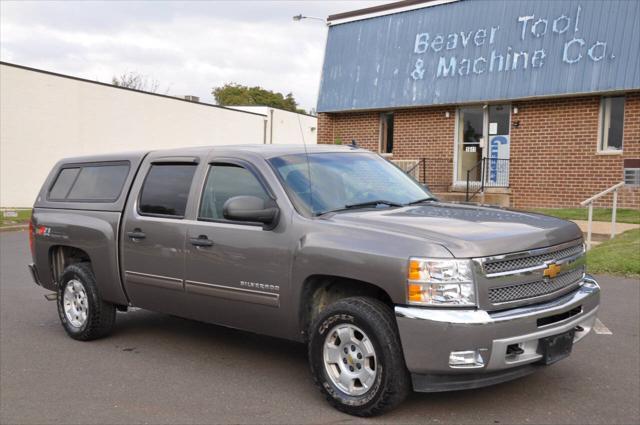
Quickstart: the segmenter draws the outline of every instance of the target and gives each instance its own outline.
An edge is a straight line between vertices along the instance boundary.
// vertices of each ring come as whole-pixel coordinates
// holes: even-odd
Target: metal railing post
[[[592,201],[590,204],[589,202],[588,217],[588,225],[587,244],[587,250],[591,250],[592,227],[593,204],[593,202]]]
[[[617,193],[619,189],[625,185],[625,182],[621,182],[603,191],[580,203],[581,206],[589,206],[588,217],[588,226],[587,245],[587,249],[591,248],[592,219],[593,213],[593,203],[598,199],[608,194],[609,193],[613,192],[612,218],[611,233],[612,240],[615,236],[616,221],[617,209]]]
[[[467,170],[467,174],[466,189],[466,202],[469,202],[470,199],[469,194],[469,185],[470,171],[472,170]]]
[[[609,238],[613,239],[615,237],[616,231],[616,222],[617,202],[617,198],[618,190],[616,189],[613,193],[612,217],[611,232],[611,237]]]
[[[486,158],[482,158],[481,161],[481,186],[480,190],[483,194],[484,190],[486,177]]]

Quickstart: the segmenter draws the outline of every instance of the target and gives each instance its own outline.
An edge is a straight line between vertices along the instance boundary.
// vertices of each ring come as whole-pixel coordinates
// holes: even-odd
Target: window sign
[[[507,182],[509,181],[509,168],[508,166],[510,137],[507,135],[499,135],[495,136],[491,136],[489,144],[489,168],[488,172],[489,176],[489,182],[495,184]]]

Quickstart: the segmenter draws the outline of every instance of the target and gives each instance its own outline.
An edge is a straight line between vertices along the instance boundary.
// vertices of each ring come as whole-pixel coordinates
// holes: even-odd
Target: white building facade
[[[66,157],[134,150],[151,150],[187,146],[278,143],[315,143],[315,117],[277,110],[273,113],[234,109],[117,87],[110,85],[0,62],[0,207],[31,207],[42,183],[52,167],[60,159]],[[303,121],[310,129],[305,132],[300,126]]]

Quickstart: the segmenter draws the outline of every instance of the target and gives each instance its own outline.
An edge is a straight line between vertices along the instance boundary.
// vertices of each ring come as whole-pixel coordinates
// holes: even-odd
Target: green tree
[[[224,85],[213,89],[212,93],[217,103],[223,106],[246,106],[251,105],[268,106],[283,109],[294,112],[305,113],[304,109],[298,108],[298,104],[295,99],[292,93],[284,95],[282,93],[270,91],[258,86],[250,87],[234,83],[228,83]]]

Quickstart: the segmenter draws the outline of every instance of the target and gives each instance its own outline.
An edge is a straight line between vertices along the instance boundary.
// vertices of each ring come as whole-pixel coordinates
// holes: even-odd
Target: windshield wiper
[[[386,205],[392,207],[403,207],[404,205],[400,203],[384,200],[376,200],[372,201],[368,201],[359,203],[352,204],[348,204],[341,208],[325,211],[315,213],[314,216],[321,216],[326,214],[338,212],[353,209],[370,207],[374,207],[378,205]]]
[[[384,200],[372,200],[374,201],[369,201],[358,203],[345,205],[345,209],[362,208],[371,206],[384,205],[390,206],[393,207],[400,207],[404,206],[403,204],[395,202]]]
[[[428,197],[426,198],[418,199],[418,200],[410,202],[404,205],[406,206],[419,204],[423,202],[436,200],[437,199],[432,197]]]

